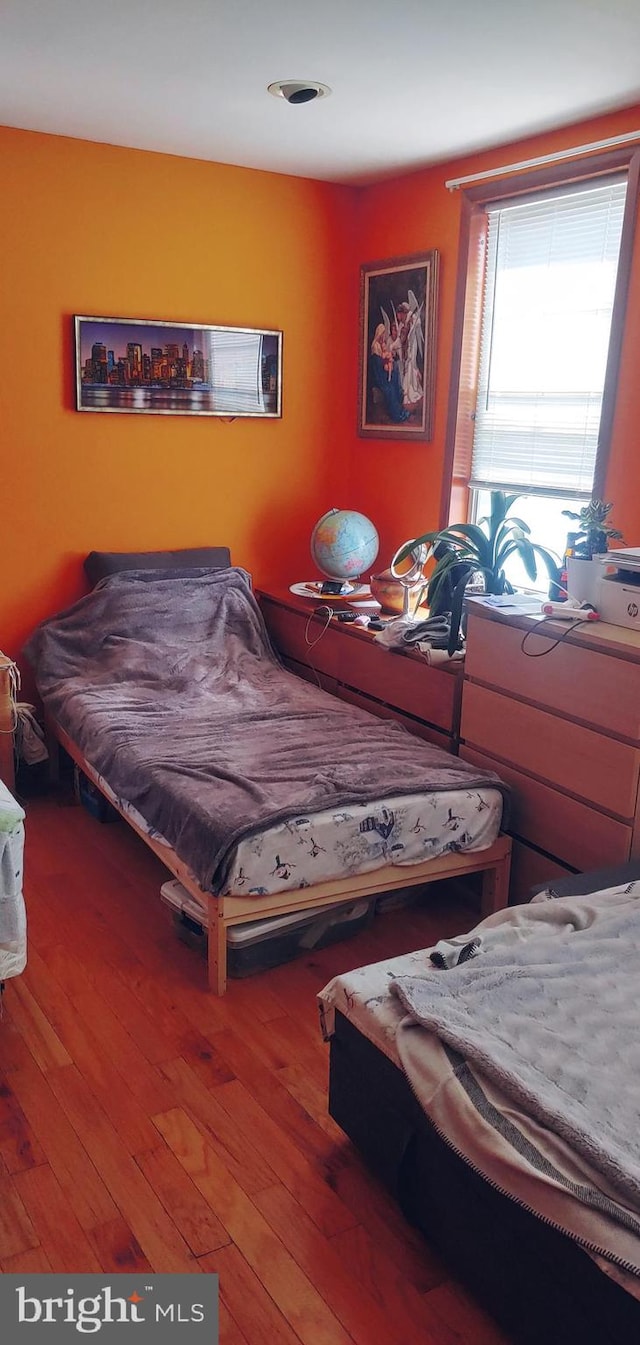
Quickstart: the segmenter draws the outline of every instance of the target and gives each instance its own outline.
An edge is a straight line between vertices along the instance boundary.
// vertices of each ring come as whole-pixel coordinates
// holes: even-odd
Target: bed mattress
[[[221,895],[258,896],[309,887],[320,882],[361,874],[386,865],[409,866],[452,851],[480,851],[491,846],[499,835],[502,813],[502,797],[495,789],[475,789],[390,797],[375,803],[355,805],[338,810],[330,809],[275,825],[238,843]],[[117,797],[104,779],[96,775],[96,782],[113,803],[145,832],[161,843],[169,844],[127,800]]]
[[[296,858],[281,853],[280,840],[292,841],[296,822],[330,811],[332,830],[338,813],[362,807],[354,837],[340,843],[349,864],[350,853],[367,868],[385,864],[380,843],[392,826],[389,803],[397,797],[490,789],[505,796],[508,789],[498,777],[409,734],[403,726],[343,702],[284,669],[272,647],[245,572],[230,570],[175,575],[161,571],[135,572],[111,576],[71,608],[41,624],[25,648],[47,713],[120,800],[127,800],[147,822],[150,836],[164,838],[204,891],[219,894],[230,890],[230,866],[237,859],[234,887],[292,891],[322,879],[317,862],[330,847],[312,832],[303,873],[302,846],[296,846]],[[268,866],[247,875],[248,852],[237,848],[281,824],[290,829],[277,835]],[[445,848],[466,850],[465,819],[456,807],[445,813]],[[426,828],[415,837],[420,858],[437,854],[425,818],[414,818],[412,825]],[[476,793],[470,806],[484,809]],[[346,872],[343,854],[338,876]]]
[[[22,891],[24,832],[24,812],[5,785],[0,780],[0,983],[22,972],[26,964],[27,947],[26,926],[26,914]]]
[[[359,969],[333,979],[318,996],[324,1037],[332,1036],[336,1010],[405,1074],[437,1133],[478,1173],[495,1188],[573,1239],[635,1298],[640,1298],[640,1213],[582,1153],[510,1096],[483,1070],[441,1042],[438,1037],[407,1017],[400,999],[388,989],[392,981],[425,976],[446,977],[448,973],[434,970],[428,948]],[[464,937],[468,941],[510,921],[525,936],[531,907],[523,907],[491,916]],[[552,904],[558,907],[569,901],[593,902],[593,898],[563,899]]]
[[[436,1131],[418,1102],[406,1076],[338,1011],[330,1047],[329,1114],[361,1153],[367,1165],[388,1190],[410,1224],[421,1231],[430,1247],[438,1252],[453,1274],[502,1326],[513,1345],[625,1345],[640,1339],[640,1302],[610,1276],[580,1246],[482,1178]]]

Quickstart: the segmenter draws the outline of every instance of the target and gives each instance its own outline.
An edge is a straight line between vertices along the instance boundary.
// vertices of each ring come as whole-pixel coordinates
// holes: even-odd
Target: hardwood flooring
[[[24,975],[7,983],[0,1029],[0,1268],[4,1271],[215,1271],[220,1275],[222,1345],[507,1345],[507,1339],[455,1281],[397,1209],[326,1112],[327,1050],[319,1035],[315,995],[333,974],[464,929],[474,917],[470,909],[440,896],[433,905],[383,915],[357,937],[249,979],[231,981],[227,996],[219,1001],[206,989],[206,959],[180,940],[158,893],[167,872],[124,824],[102,825],[63,796],[50,795],[27,802],[25,885],[29,924],[29,961]]]

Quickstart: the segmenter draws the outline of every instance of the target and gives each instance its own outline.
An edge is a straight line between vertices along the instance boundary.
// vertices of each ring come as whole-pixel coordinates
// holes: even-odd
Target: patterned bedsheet
[[[355,805],[338,811],[329,809],[310,817],[302,816],[270,828],[239,843],[222,893],[249,897],[305,888],[321,882],[372,871],[384,865],[408,866],[452,851],[480,851],[491,846],[498,836],[502,812],[502,797],[491,788],[387,798],[378,804]],[[103,777],[95,776],[102,791],[145,832],[164,845],[169,842],[153,829],[128,801],[117,797]]]

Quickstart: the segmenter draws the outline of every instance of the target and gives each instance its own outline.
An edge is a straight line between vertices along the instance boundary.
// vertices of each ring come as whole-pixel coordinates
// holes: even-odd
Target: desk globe
[[[375,563],[379,547],[379,539],[377,531],[372,522],[365,516],[355,511],[332,509],[322,516],[316,524],[311,534],[311,554],[316,565],[322,574],[333,580],[356,580]]]

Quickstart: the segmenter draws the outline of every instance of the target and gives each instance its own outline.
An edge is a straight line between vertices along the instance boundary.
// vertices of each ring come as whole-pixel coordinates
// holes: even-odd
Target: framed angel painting
[[[435,375],[438,253],[433,249],[427,253],[362,265],[360,275],[359,404],[358,431],[359,436],[373,438],[407,438],[428,440],[432,437]]]

